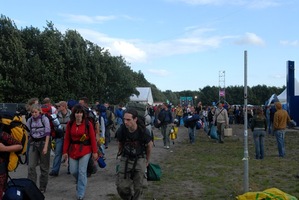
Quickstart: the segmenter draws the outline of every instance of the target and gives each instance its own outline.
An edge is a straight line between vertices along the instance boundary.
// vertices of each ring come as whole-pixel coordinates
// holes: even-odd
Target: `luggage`
[[[224,135],[225,137],[229,137],[232,136],[232,128],[225,128],[224,131]]]
[[[46,198],[45,197],[41,192],[33,181],[27,178],[21,178],[17,179],[11,179],[8,183],[7,189],[4,196],[3,195],[3,200],[13,200],[11,199],[18,200],[20,199],[25,200],[43,200]]]
[[[217,139],[218,141],[217,127],[213,125],[212,124],[210,131],[210,137],[213,139]]]
[[[161,170],[160,166],[157,164],[149,163],[147,169],[147,180],[150,181],[160,181],[162,173]]]

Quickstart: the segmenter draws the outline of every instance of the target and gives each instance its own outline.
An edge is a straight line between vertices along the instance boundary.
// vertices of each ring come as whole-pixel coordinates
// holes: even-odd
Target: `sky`
[[[295,61],[295,77],[297,77],[296,63],[299,62],[299,0],[293,0],[83,0],[53,0],[49,1],[31,0],[22,1],[16,0],[5,1],[0,0],[0,13],[14,21],[18,29],[32,26],[39,28],[42,32],[48,21],[53,23],[55,27],[63,34],[67,30],[76,30],[82,37],[107,50],[114,56],[120,56],[124,57],[131,69],[137,72],[140,70],[148,81],[163,91],[199,90],[207,86],[225,87],[232,86],[243,86],[245,82],[244,56],[247,51],[247,85],[251,87],[259,85],[282,87],[286,85],[287,60]]]

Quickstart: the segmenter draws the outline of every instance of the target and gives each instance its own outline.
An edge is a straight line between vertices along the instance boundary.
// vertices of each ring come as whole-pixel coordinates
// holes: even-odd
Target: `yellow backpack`
[[[2,134],[2,130],[3,131],[10,134],[15,139],[20,142],[23,147],[20,151],[14,152],[10,152],[8,161],[7,166],[9,172],[14,171],[17,167],[19,163],[24,164],[26,163],[27,158],[26,153],[28,142],[28,138],[27,131],[30,131],[29,130],[26,125],[22,123],[22,117],[19,115],[14,113],[6,112],[0,112],[0,130]],[[25,161],[22,161],[21,156],[24,155],[25,157]]]

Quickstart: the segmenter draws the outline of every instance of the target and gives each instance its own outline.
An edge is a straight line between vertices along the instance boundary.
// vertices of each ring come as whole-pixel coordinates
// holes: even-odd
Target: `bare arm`
[[[146,155],[147,165],[148,165],[151,155],[152,147],[153,147],[153,143],[151,140],[147,145],[146,151]]]
[[[22,145],[17,144],[15,145],[11,145],[7,146],[2,143],[0,143],[0,152],[11,152],[18,151],[22,149]]]
[[[47,154],[48,148],[50,137],[51,136],[46,136],[45,143],[43,150],[43,153],[44,155]]]

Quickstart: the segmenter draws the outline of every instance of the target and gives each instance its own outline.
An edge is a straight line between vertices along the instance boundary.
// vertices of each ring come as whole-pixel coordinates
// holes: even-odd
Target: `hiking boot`
[[[58,175],[59,174],[53,171],[52,170],[49,174],[49,176],[57,177]]]

